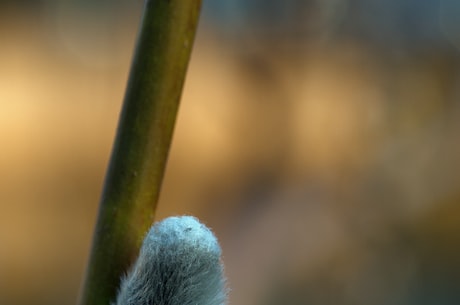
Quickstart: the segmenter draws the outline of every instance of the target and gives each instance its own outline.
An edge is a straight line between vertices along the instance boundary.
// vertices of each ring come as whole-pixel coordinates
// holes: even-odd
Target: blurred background
[[[156,219],[178,214],[194,214],[214,229],[222,244],[231,293],[230,302],[236,305],[306,304],[323,305],[382,305],[387,304],[460,305],[460,2],[453,0],[204,0],[203,12],[190,66]],[[75,304],[86,265],[100,195],[125,87],[143,4],[142,0],[0,0],[0,305],[50,305]]]

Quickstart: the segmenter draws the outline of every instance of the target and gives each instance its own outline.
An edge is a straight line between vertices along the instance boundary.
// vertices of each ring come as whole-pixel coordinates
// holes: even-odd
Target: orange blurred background
[[[206,0],[192,56],[156,219],[178,214],[193,214],[212,227],[221,241],[231,290],[230,304],[313,304],[317,305],[460,304],[460,140],[460,60],[460,5],[454,0],[336,0],[242,1]],[[100,195],[123,96],[143,2],[139,0],[86,1],[88,0],[0,1],[0,305],[75,304],[87,260]]]

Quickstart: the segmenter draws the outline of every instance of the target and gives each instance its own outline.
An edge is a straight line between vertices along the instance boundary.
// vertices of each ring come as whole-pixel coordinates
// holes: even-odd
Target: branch
[[[126,272],[137,254],[144,235],[152,223],[162,181],[176,118],[177,111],[195,34],[201,4],[201,0],[146,0],[141,27],[113,150],[100,205],[98,219],[85,281],[79,305],[107,305],[114,300],[121,276]]]

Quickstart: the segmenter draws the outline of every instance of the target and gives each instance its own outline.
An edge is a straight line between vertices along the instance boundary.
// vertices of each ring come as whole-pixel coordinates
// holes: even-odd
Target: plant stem
[[[193,43],[201,4],[201,0],[146,0],[138,39],[114,146],[101,200],[93,244],[84,285],[79,305],[109,305],[115,298],[121,276],[125,273],[136,256],[144,235],[152,223],[166,164],[180,98]]]

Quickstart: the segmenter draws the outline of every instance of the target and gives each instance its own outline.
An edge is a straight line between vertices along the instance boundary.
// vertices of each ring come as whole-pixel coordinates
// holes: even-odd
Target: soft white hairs
[[[131,270],[122,280],[115,305],[225,305],[227,296],[223,271],[223,267],[220,261],[221,250],[215,235],[195,218],[190,216],[170,217],[153,225],[144,239],[139,256]]]

